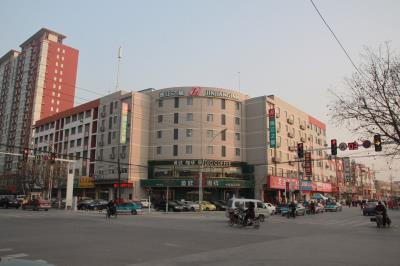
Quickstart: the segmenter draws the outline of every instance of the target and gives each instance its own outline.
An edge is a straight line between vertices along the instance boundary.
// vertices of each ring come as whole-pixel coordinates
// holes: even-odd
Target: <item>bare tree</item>
[[[345,125],[351,132],[364,135],[370,139],[373,134],[380,134],[384,145],[391,148],[386,148],[384,151],[391,155],[400,155],[400,57],[390,47],[387,42],[384,47],[375,52],[370,49],[366,48],[362,58],[362,62],[357,72],[353,73],[352,78],[345,78],[345,83],[348,90],[345,94],[341,94],[331,91],[335,99],[328,105],[331,119],[335,125]],[[387,146],[384,144],[394,144]]]

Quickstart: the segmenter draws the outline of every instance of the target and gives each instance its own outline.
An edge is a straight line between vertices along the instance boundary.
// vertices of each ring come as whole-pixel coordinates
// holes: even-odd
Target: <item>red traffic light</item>
[[[331,155],[337,155],[337,141],[336,139],[332,139],[331,142]]]

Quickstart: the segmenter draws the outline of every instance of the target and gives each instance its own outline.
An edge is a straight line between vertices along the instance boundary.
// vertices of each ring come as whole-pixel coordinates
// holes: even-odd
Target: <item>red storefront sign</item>
[[[268,181],[267,183],[269,188],[280,189],[285,190],[286,182],[290,183],[289,184],[289,188],[294,190],[298,190],[299,189],[298,180],[295,178],[288,178],[276,176],[268,176]]]
[[[313,182],[312,187],[313,185],[313,191],[322,192],[332,192],[332,184],[330,183],[317,182]]]
[[[122,188],[133,188],[133,183],[121,183],[120,186]],[[115,183],[113,184],[114,188],[118,188],[119,183],[118,185],[118,183]]]

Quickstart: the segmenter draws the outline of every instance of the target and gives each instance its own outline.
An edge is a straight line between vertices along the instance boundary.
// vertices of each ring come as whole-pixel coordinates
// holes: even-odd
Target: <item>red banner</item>
[[[332,187],[331,183],[315,182],[313,182],[313,191],[322,192],[332,192]]]
[[[275,176],[268,176],[268,186],[269,188],[280,189],[284,190],[287,182],[289,183],[289,188],[293,190],[297,190],[299,189],[298,180],[295,178],[290,178]]]

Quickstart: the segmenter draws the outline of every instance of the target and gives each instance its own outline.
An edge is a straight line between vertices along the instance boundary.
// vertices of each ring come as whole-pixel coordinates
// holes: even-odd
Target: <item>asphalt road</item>
[[[369,221],[369,217],[362,216],[359,208],[345,208],[343,212],[301,216],[294,220],[279,216],[272,216],[258,229],[229,227],[223,213],[145,213],[135,216],[128,215],[120,216],[116,219],[105,219],[105,215],[97,212],[78,212],[54,210],[37,212],[31,211],[0,209],[0,256],[3,262],[15,258],[33,261],[45,261],[57,266],[84,265],[108,266],[137,265],[320,265],[400,265],[400,211],[388,212],[393,222],[391,229],[377,229],[375,224]]]

